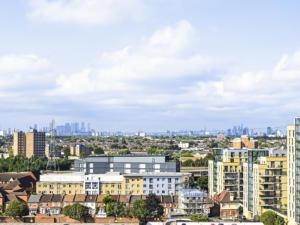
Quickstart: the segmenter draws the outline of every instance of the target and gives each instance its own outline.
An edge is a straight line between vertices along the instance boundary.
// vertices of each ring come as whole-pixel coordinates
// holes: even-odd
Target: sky
[[[75,121],[88,121],[96,130],[151,131],[188,129],[192,130],[226,128],[242,123],[253,128],[272,126],[283,127],[293,122],[293,117],[300,116],[300,2],[296,0],[158,0],[17,0],[0,2],[0,128],[12,127],[22,129],[34,124],[47,125],[54,118],[58,124]]]

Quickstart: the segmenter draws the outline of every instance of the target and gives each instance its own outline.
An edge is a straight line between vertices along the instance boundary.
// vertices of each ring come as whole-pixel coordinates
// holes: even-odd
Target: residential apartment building
[[[249,149],[257,149],[258,147],[258,141],[254,139],[250,138],[246,135],[242,135],[241,138],[235,138],[232,143],[233,143],[233,148],[236,149],[248,148]]]
[[[13,151],[15,156],[18,155],[22,155],[28,158],[32,157],[33,156],[40,158],[44,158],[45,156],[45,133],[43,132],[39,132],[35,129],[31,129],[31,131],[27,133],[19,132],[14,133],[14,138]]]
[[[76,171],[80,171],[86,174],[104,174],[108,172],[118,172],[122,174],[136,173],[153,172],[180,172],[180,167],[179,162],[175,161],[170,161],[169,156],[161,155],[96,155],[94,156],[90,156],[82,160],[75,160],[74,166]]]
[[[111,172],[104,174],[88,174],[86,175],[82,172],[65,172],[63,173],[56,172],[52,173],[48,173],[40,175],[40,180],[37,184],[37,194],[81,194],[85,193],[91,195],[99,194],[122,195],[147,195],[151,193],[154,193],[158,195],[177,195],[179,191],[186,187],[189,179],[190,173],[150,173],[122,174],[115,172]]]
[[[36,184],[36,192],[39,194],[81,194],[85,193],[84,186],[84,174],[79,172],[52,172],[54,173],[50,173],[42,174],[40,175],[40,179]]]
[[[215,193],[219,193],[225,189],[233,195],[235,200],[243,198],[243,163],[247,162],[248,154],[248,149],[242,149],[238,150],[234,149],[215,149],[214,154],[214,160],[209,160],[209,178],[208,182],[209,190],[209,196],[213,197]]]
[[[122,186],[124,178],[122,174],[121,176],[120,173],[116,172],[109,172],[105,174],[89,174],[84,176],[84,182],[85,192],[89,194],[111,194],[113,195],[118,194],[122,194]]]
[[[245,177],[247,176],[246,171],[249,173],[249,164],[245,164],[248,168],[244,170],[244,175],[245,179],[248,184],[252,184],[253,188],[252,193],[249,194],[249,189],[246,189],[245,196],[243,204],[244,208],[244,215],[248,218],[254,218],[255,216],[259,216],[264,212],[271,209],[278,211],[286,215],[287,205],[287,157],[259,157],[258,162],[253,164],[253,175],[250,177],[248,173],[248,179]],[[248,198],[246,197],[248,194]]]
[[[208,215],[209,213],[208,201],[206,192],[199,191],[198,189],[184,189],[179,192],[178,201],[179,208],[182,212],[183,213],[187,215],[198,214],[204,214]]]
[[[189,178],[192,175],[189,173],[144,173],[146,174],[142,174],[143,182],[142,194],[145,195],[149,195],[147,194],[153,193],[157,195],[178,195],[179,191],[180,191],[188,186],[188,182]],[[134,175],[138,177],[138,174]]]
[[[90,155],[91,153],[91,148],[81,144],[77,144],[79,145],[70,146],[70,154],[73,156],[80,156],[82,154]]]
[[[287,210],[288,220],[290,225],[299,224],[300,222],[300,169],[299,171],[300,165],[300,144],[299,146],[300,140],[300,117],[296,117],[293,125],[287,126],[287,138],[288,172],[288,212]]]

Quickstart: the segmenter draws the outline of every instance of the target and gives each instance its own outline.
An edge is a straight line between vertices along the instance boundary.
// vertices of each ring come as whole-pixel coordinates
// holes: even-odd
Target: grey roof
[[[188,176],[192,174],[190,173],[173,172],[144,172],[142,173],[134,173],[124,174],[124,176],[129,176],[146,177],[175,177]]]
[[[42,195],[30,195],[28,202],[29,203],[39,203],[41,196]]]

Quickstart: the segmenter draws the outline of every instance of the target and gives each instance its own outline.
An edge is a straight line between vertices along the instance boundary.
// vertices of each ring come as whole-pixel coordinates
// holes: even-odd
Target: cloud
[[[30,10],[32,10],[28,13],[28,17],[33,20],[38,22],[59,23],[69,24],[90,25],[106,25],[117,22],[125,20],[137,20],[141,18],[144,14],[144,6],[140,0],[69,0],[30,0],[29,2]]]
[[[83,69],[81,72],[61,75],[57,79],[57,88],[47,94],[66,96],[77,99],[81,98],[85,101],[90,98],[94,102],[112,104],[148,104],[153,105],[168,102],[168,99],[173,97],[169,94],[162,94],[162,92],[172,92],[173,88],[178,88],[177,82],[181,79],[183,80],[195,77],[202,78],[202,74],[217,68],[217,60],[211,57],[198,54],[181,54],[188,49],[194,29],[189,22],[182,20],[177,23],[173,26],[168,26],[154,32],[150,37],[146,38],[138,44],[125,47],[117,51],[104,53],[98,61],[97,65]],[[115,101],[104,101],[106,97]],[[172,81],[174,86],[172,87]],[[165,87],[165,89],[160,88]]]
[[[49,83],[49,79],[47,82],[48,74],[46,77],[46,70],[48,70],[50,65],[49,61],[47,59],[39,57],[33,54],[20,54],[18,55],[14,54],[4,55],[4,56],[0,57],[0,91],[7,90],[12,90],[18,89],[22,91],[22,87],[23,88],[29,87],[35,89],[39,89],[40,83]]]

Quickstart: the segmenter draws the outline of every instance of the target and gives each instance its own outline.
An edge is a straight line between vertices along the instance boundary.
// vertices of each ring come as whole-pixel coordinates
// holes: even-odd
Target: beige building
[[[296,218],[296,166],[296,126],[294,125],[290,125],[288,126],[287,127],[287,142],[288,170],[288,181],[287,179],[288,185],[288,210],[287,212],[289,224],[297,224],[296,221],[299,222],[300,220],[299,215],[300,217],[300,213],[298,213],[298,218]],[[297,119],[296,117],[295,121],[295,123]],[[298,173],[299,177],[300,173]]]
[[[13,152],[14,156],[19,155],[27,156],[26,155],[26,137],[24,132],[20,131],[21,132],[16,132],[14,133],[13,144]]]
[[[14,141],[13,148],[14,156],[18,155],[22,155],[28,158],[34,156],[38,158],[42,158],[45,157],[45,133],[43,132],[39,132],[35,129],[31,129],[30,133],[26,133],[20,132],[14,133]]]
[[[87,155],[90,155],[91,153],[91,148],[81,144],[73,146],[70,146],[70,154],[73,156],[79,156],[83,153]]]

